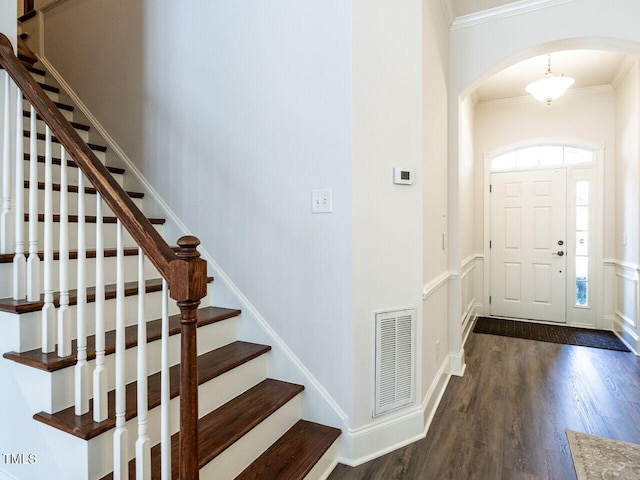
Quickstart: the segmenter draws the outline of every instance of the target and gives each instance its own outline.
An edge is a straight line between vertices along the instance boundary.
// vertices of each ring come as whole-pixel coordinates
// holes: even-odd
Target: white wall
[[[354,392],[353,426],[361,426],[371,422],[374,345],[373,314],[376,310],[410,307],[418,307],[418,319],[421,318],[422,261],[422,184],[425,173],[421,168],[422,158],[422,76],[421,41],[422,9],[420,0],[405,1],[402,7],[384,0],[353,0],[352,5],[353,27],[353,123],[354,167],[353,188],[354,210],[354,264],[354,310],[353,314]],[[411,186],[394,185],[392,180],[393,166],[415,168],[417,182]]]
[[[633,65],[619,85],[616,90],[616,126],[617,160],[615,181],[616,201],[617,206],[615,218],[616,222],[615,236],[616,240],[614,253],[616,259],[636,264],[640,263],[639,259],[640,237],[640,171],[640,68],[637,60]],[[627,238],[626,245],[622,238],[625,234]]]
[[[640,271],[638,266],[640,254],[640,116],[640,68],[639,61],[635,60],[616,88],[616,142],[617,146],[615,187],[616,193],[616,203],[615,256],[606,270],[608,283],[612,284],[611,295],[611,314],[615,330],[637,354],[640,353],[640,305],[638,292],[640,292]]]
[[[246,0],[205,2],[70,0],[45,14],[45,54],[168,204],[266,320],[346,412],[353,410],[353,298],[353,262],[351,17],[350,4],[338,1],[278,1],[260,4]],[[311,189],[323,187],[333,189],[333,214],[311,214]]]
[[[459,223],[460,256],[463,261],[475,253],[482,252],[474,250],[474,205],[477,200],[475,193],[474,174],[476,167],[474,160],[474,126],[475,122],[474,115],[474,104],[470,96],[461,103],[461,125],[459,167],[459,200],[460,204]]]
[[[446,360],[448,351],[447,306],[447,281],[439,281],[448,276],[447,251],[443,246],[443,235],[446,246],[447,228],[447,88],[449,61],[449,26],[438,2],[423,0],[423,35],[422,39],[423,59],[423,164],[422,168],[423,196],[422,214],[423,218],[423,282],[429,291],[429,286],[436,286],[438,291],[428,296],[423,302],[421,370],[422,398],[428,395],[430,387],[436,382],[439,369]]]
[[[17,39],[17,2],[14,0],[0,0],[0,32],[9,38],[15,47],[17,47],[16,41]]]

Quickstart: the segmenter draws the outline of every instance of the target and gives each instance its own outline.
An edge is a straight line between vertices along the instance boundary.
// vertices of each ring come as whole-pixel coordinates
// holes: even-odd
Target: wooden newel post
[[[177,243],[180,248],[177,254],[178,259],[170,263],[171,280],[170,285],[170,297],[176,300],[181,313],[181,352],[180,375],[180,449],[179,462],[180,480],[194,480],[199,478],[198,443],[197,423],[198,419],[198,385],[196,332],[197,326],[197,311],[201,298],[205,297],[207,292],[207,282],[206,261],[200,258],[200,254],[195,248],[201,243],[196,237],[186,236],[179,239]]]

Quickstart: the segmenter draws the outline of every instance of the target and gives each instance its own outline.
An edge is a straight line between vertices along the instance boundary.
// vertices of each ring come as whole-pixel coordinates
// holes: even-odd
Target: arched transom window
[[[505,153],[492,157],[490,166],[491,171],[512,170],[553,167],[589,163],[593,161],[593,151],[588,149],[559,145],[535,145],[511,150]]]

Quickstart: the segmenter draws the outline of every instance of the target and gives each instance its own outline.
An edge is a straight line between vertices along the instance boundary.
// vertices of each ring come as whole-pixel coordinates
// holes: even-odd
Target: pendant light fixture
[[[554,74],[551,70],[551,55],[549,52],[548,57],[548,69],[543,78],[532,83],[527,86],[526,91],[540,101],[545,102],[550,105],[551,101],[563,95],[568,88],[576,81],[572,78]]]

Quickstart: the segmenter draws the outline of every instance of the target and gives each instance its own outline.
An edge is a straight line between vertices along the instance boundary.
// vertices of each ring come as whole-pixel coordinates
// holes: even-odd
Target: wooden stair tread
[[[43,90],[58,94],[60,93],[60,88],[43,83],[39,82],[38,83],[39,85]]]
[[[69,122],[75,129],[79,130],[88,131],[90,130],[90,126],[85,124],[78,123],[78,122],[71,121]],[[27,110],[23,110],[23,116],[26,118],[30,118],[30,111]],[[36,119],[41,121],[43,119],[39,116],[41,115],[36,115]]]
[[[27,67],[27,69],[28,71],[37,75],[44,76],[46,75],[46,72],[44,70],[31,66],[32,67]]]
[[[106,146],[100,145],[95,144],[87,142],[87,144],[92,150],[102,152],[106,152],[107,148]],[[37,139],[43,142],[46,138],[46,135],[43,133],[37,133]],[[30,137],[30,130],[23,130],[23,135],[26,139]],[[54,143],[60,143],[58,139],[54,136],[51,136],[51,141]]]
[[[266,379],[232,400],[206,415],[198,420],[198,456],[200,469],[289,401],[304,390],[304,386],[272,379]],[[171,436],[172,468],[171,479],[179,479],[179,432]],[[161,469],[160,462],[160,443],[151,448],[151,475],[153,480],[160,480]],[[135,480],[135,460],[130,460],[129,465],[129,480]],[[110,480],[114,477],[110,473],[101,480]]]
[[[198,379],[200,385],[220,375],[269,351],[269,346],[255,344],[237,341],[197,357]],[[88,440],[97,436],[115,427],[115,390],[108,392],[108,418],[102,422],[93,422],[92,401],[89,413],[80,416],[75,415],[73,406],[54,414],[43,412],[34,415],[34,419],[83,439]],[[149,410],[160,405],[161,373],[150,374],[148,378],[148,400]],[[137,413],[137,382],[132,382],[126,386],[126,419],[136,418]],[[180,380],[179,364],[170,367],[170,398],[179,396]]]
[[[30,302],[26,300],[15,300],[12,298],[6,298],[0,299],[0,311],[17,314],[32,312],[41,310],[44,303],[44,295],[41,295],[39,302]],[[162,290],[162,279],[146,280],[146,293],[158,292]],[[138,291],[137,281],[125,283],[124,287],[125,296],[132,296],[137,295]],[[116,296],[116,284],[105,285],[105,300],[114,299]],[[89,287],[87,290],[87,302],[91,303],[95,301],[95,287]],[[69,290],[69,301],[70,305],[77,305],[77,290]],[[54,292],[54,304],[56,308],[59,306],[59,292]],[[208,277],[208,282],[212,282],[214,277]]]
[[[77,364],[77,340],[73,339],[72,344],[71,355],[66,357],[59,357],[55,351],[50,353],[42,353],[40,348],[20,353],[10,352],[4,354],[4,358],[31,367],[50,372],[57,371]],[[240,315],[241,311],[236,309],[230,309],[219,307],[205,307],[198,310],[198,328]],[[161,330],[162,324],[161,319],[147,321],[147,343],[161,339]],[[130,325],[125,328],[125,343],[127,349],[137,347],[137,325]],[[105,333],[105,353],[109,355],[115,352],[115,329]],[[180,334],[180,314],[169,316],[169,336]],[[95,335],[89,335],[87,339],[87,360],[95,359]]]
[[[113,224],[117,223],[117,217],[113,216],[103,216],[103,223],[108,224]],[[163,225],[166,220],[162,218],[148,218],[150,223],[156,225]],[[97,217],[92,215],[88,215],[84,217],[86,223],[96,223]],[[78,215],[68,215],[68,223],[78,223]],[[60,214],[53,214],[53,223],[60,223]],[[37,214],[38,222],[44,222],[44,214]],[[29,221],[29,214],[25,212],[24,217],[25,222]]]
[[[137,198],[139,199],[144,197],[144,193],[140,192],[136,192],[126,191],[130,198]],[[95,195],[98,191],[93,187],[84,187],[85,194]],[[68,185],[67,191],[70,193],[78,193],[78,185]],[[60,191],[61,186],[57,183],[52,183],[52,191]],[[38,190],[45,190],[45,182],[38,182]],[[30,185],[30,181],[25,179],[24,184],[24,188],[28,189]]]
[[[108,171],[113,174],[124,174],[125,170],[122,168],[107,166],[106,167]],[[67,166],[73,168],[78,168],[76,163],[72,160],[68,159],[67,162]],[[53,157],[52,160],[52,165],[61,165],[61,159]],[[42,155],[38,155],[37,159],[38,163],[45,163],[45,157]],[[25,152],[24,157],[25,162],[30,160],[30,154]]]
[[[53,101],[54,104],[58,109],[67,111],[72,112],[75,110],[75,107],[71,105],[65,104],[57,101]],[[25,96],[23,94],[23,100],[27,100]]]
[[[53,101],[53,102],[58,109],[67,111],[72,112],[75,110],[75,107],[71,105],[65,104],[57,101]],[[25,96],[23,94],[23,100],[27,100]]]
[[[32,10],[23,15],[18,17],[17,21],[20,23],[25,21],[36,16],[36,10]]]
[[[273,479],[302,480],[310,471],[336,440],[341,433],[339,429],[334,428],[307,421],[300,420],[275,443],[269,448],[238,476],[234,480],[254,480]]]

